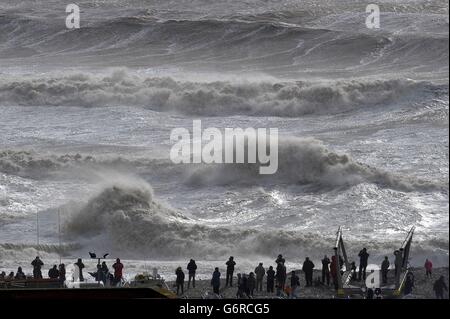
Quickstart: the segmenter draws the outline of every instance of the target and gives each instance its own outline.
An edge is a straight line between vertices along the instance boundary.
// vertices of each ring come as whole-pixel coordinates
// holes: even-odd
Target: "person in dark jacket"
[[[366,277],[366,267],[367,269],[369,255],[366,248],[364,248],[359,252],[358,256],[360,259],[359,269],[358,280],[360,281],[362,277],[365,281]]]
[[[58,269],[59,271],[59,278],[62,284],[63,283],[64,283],[66,279],[66,273],[65,264],[63,263],[61,264],[60,264]]]
[[[272,266],[271,265],[267,271],[267,292],[269,293],[273,293],[274,291],[275,275],[275,271],[274,271]]]
[[[243,298],[244,296],[244,292],[242,278],[242,276],[239,272],[237,275],[237,285],[238,289],[236,295],[237,298]]]
[[[372,288],[368,288],[366,294],[366,299],[374,299],[374,290]]]
[[[353,281],[357,280],[357,269],[356,264],[353,260],[353,263],[352,261],[350,266],[351,274],[351,280],[353,280]]]
[[[411,294],[414,286],[414,276],[412,272],[409,272],[406,276],[406,278],[404,286],[404,295],[408,295]]]
[[[292,271],[291,274],[291,291],[290,298],[293,299],[298,297],[298,290],[300,286],[300,279],[295,273],[295,271]]]
[[[247,298],[251,298],[250,297],[249,282],[248,284],[249,279],[247,274],[243,274],[242,277],[242,286],[243,292]]]
[[[439,279],[435,281],[434,286],[433,284],[433,289],[435,293],[436,297],[436,299],[444,299],[444,292],[448,292],[448,288],[445,282],[444,276],[441,275]]]
[[[59,278],[59,272],[56,265],[52,265],[54,266],[48,271],[48,277],[52,279],[56,279]]]
[[[285,267],[283,262],[279,262],[277,268],[276,274],[277,286],[279,289],[283,291],[285,287],[286,278],[287,276],[286,271],[286,267]]]
[[[181,294],[185,293],[184,292],[184,285],[185,275],[181,267],[178,267],[176,270],[175,275],[176,273],[176,281],[177,293],[175,294],[179,295],[181,289]]]
[[[33,267],[33,275],[34,279],[42,279],[42,274],[41,269],[44,264],[40,259],[38,255],[32,262],[31,264]]]
[[[381,265],[382,282],[385,284],[387,283],[388,279],[388,275],[390,264],[388,257],[389,256],[385,256],[383,261]]]
[[[221,274],[219,270],[220,269],[216,267],[214,272],[213,273],[211,281],[211,286],[213,287],[213,291],[215,294],[219,294],[220,284],[220,278]]]
[[[103,282],[105,281],[105,277],[103,272],[102,270],[102,266],[99,264],[97,264],[96,268],[96,272],[94,273],[88,273],[95,277],[95,279],[98,283]]]
[[[266,273],[264,266],[263,268],[263,263],[259,263],[258,267],[255,268],[256,280],[256,290],[258,291],[262,291],[263,289],[263,280]]]
[[[252,272],[250,272],[247,283],[248,287],[249,296],[251,299],[254,295],[254,291],[256,287],[256,281],[255,274]]]
[[[322,282],[324,285],[326,280],[326,283],[329,287],[330,281],[330,272],[329,267],[330,263],[330,259],[329,259],[326,254],[322,260]]]
[[[18,280],[22,280],[26,279],[26,276],[23,271],[21,267],[18,267],[17,271],[15,275],[15,279]]]
[[[305,275],[306,287],[310,287],[312,286],[313,278],[313,270],[315,266],[313,262],[311,261],[310,261],[309,257],[306,257],[304,262],[303,265],[302,270],[304,271]]]
[[[196,263],[194,259],[190,259],[190,261],[187,266],[188,274],[188,290],[190,287],[191,279],[192,281],[193,288],[195,288],[195,276],[197,268],[197,267]]]
[[[226,287],[228,287],[228,286],[232,287],[232,285],[233,275],[236,263],[233,256],[230,256],[228,261],[226,263],[227,268],[226,271]]]
[[[83,270],[85,266],[84,265],[81,258],[79,258],[75,264],[78,267],[79,271],[79,281],[84,281]]]

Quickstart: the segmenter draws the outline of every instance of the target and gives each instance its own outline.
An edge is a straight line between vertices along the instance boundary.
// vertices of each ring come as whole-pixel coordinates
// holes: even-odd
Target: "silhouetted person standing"
[[[20,268],[19,266],[15,275],[15,279],[18,280],[22,280],[26,279],[26,276],[22,270],[21,266]]]
[[[78,267],[79,271],[79,281],[84,281],[83,272],[83,268],[85,267],[83,263],[81,258],[79,258],[75,264]]]
[[[286,268],[283,262],[279,262],[277,268],[276,274],[277,286],[280,290],[284,290],[285,286],[286,279],[287,275],[286,272]]]
[[[63,263],[61,264],[60,264],[58,269],[59,271],[59,279],[61,282],[62,285],[65,282],[66,278],[66,273],[65,264]]]
[[[226,273],[226,287],[228,286],[232,287],[232,285],[233,275],[236,263],[233,256],[230,256],[228,261],[226,263],[227,268]]]
[[[390,263],[387,256],[385,256],[383,261],[381,265],[382,281],[385,285],[387,283],[388,279],[388,275],[390,264]]]
[[[358,279],[360,282],[361,278],[362,277],[365,281],[366,277],[366,267],[367,269],[369,255],[366,248],[363,248],[359,253],[358,255],[360,259],[359,270]]]
[[[259,263],[258,267],[255,268],[256,280],[256,290],[258,291],[262,291],[263,289],[263,280],[266,273],[264,266],[263,268],[263,263]]]
[[[243,283],[242,276],[239,272],[237,275],[237,286],[238,288],[236,296],[238,298],[243,298],[244,294]]]
[[[444,299],[444,292],[448,292],[448,288],[445,282],[444,277],[445,276],[440,276],[440,278],[434,282],[433,289],[435,293],[436,297],[436,299]]]
[[[41,269],[44,264],[40,259],[38,255],[32,262],[31,264],[33,267],[33,275],[34,279],[42,279],[42,274]]]
[[[188,290],[190,287],[191,279],[192,281],[193,288],[195,288],[195,276],[197,268],[197,266],[195,262],[195,260],[191,259],[187,266],[188,274]]]
[[[176,270],[175,275],[176,273],[176,279],[177,295],[179,295],[181,289],[181,294],[185,293],[184,292],[184,285],[185,275],[181,267],[178,267]]]
[[[255,275],[252,271],[249,275],[247,282],[248,289],[248,293],[249,297],[253,297],[255,288],[256,286],[256,280]]]
[[[250,294],[248,282],[248,275],[244,273],[243,275],[242,273],[241,283],[242,281],[242,290],[244,294],[247,298],[250,298]]]
[[[56,279],[59,278],[59,272],[56,265],[52,265],[54,266],[48,271],[48,277],[52,279]]]
[[[310,287],[312,286],[313,278],[313,270],[315,266],[313,262],[308,258],[310,257],[306,257],[305,261],[304,261],[302,269],[304,272],[305,273],[306,287]]]
[[[121,282],[123,275],[123,269],[124,267],[119,258],[117,258],[115,263],[111,266],[114,270],[114,285],[116,285]]]
[[[213,273],[211,281],[211,286],[213,287],[213,291],[215,294],[219,294],[220,284],[220,278],[221,274],[219,270],[220,269],[216,267],[214,272]]]
[[[374,299],[374,290],[372,288],[368,288],[366,294],[366,299]]]
[[[414,286],[414,277],[413,273],[409,272],[406,277],[406,278],[404,286],[404,295],[408,295],[412,293],[412,290]]]
[[[329,285],[330,283],[330,272],[329,267],[330,263],[330,259],[325,255],[323,259],[322,260],[322,282],[324,285],[326,280],[326,284]]]
[[[299,277],[295,274],[295,271],[292,271],[291,274],[291,291],[290,298],[293,299],[298,297],[298,290],[300,286],[300,281]]]
[[[338,289],[338,285],[337,268],[337,263],[336,256],[333,255],[331,258],[330,268],[330,272],[333,282],[333,284],[336,290]]]
[[[350,266],[351,274],[351,280],[353,280],[353,281],[357,280],[357,268],[355,262],[353,262],[355,261],[351,262]]]
[[[271,265],[267,271],[267,292],[269,293],[273,293],[274,291],[275,275],[275,271],[274,271],[272,266]]]

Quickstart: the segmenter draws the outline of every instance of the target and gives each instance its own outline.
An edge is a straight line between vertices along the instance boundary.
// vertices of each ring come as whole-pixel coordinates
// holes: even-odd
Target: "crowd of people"
[[[94,277],[97,282],[101,282],[105,285],[116,286],[123,281],[123,267],[124,267],[119,258],[117,258],[115,263],[112,266],[115,272],[111,273],[105,261],[97,264],[96,272],[89,272],[90,275]],[[64,263],[52,266],[48,271],[48,279],[58,280],[63,287],[66,278],[66,267]],[[7,276],[5,272],[0,272],[0,280],[5,280],[9,281],[16,280],[24,280],[28,279],[20,266],[15,273],[11,272]],[[33,270],[33,274],[32,279],[43,279],[42,269],[44,264],[38,255],[31,263]],[[78,270],[77,275],[77,281],[85,281],[83,269],[86,267],[80,257],[74,264]]]
[[[267,270],[261,262],[251,273],[239,273],[236,275],[237,281],[237,287],[236,298],[252,298],[255,292],[262,292],[264,279],[266,283],[265,289],[267,293],[276,293],[277,296],[287,295],[291,298],[297,298],[300,287],[300,279],[298,275],[299,271],[291,271],[289,279],[285,263],[285,258],[280,254],[275,261],[276,268],[269,266]],[[338,279],[337,272],[343,273],[344,261],[342,257],[332,256],[330,260],[326,254],[322,260],[321,278],[317,278],[316,283],[320,285],[328,286],[332,285],[336,290],[338,287]],[[366,280],[367,268],[370,254],[365,247],[358,253],[359,261],[358,269],[355,262],[350,262],[351,278],[352,281],[362,281]],[[307,256],[303,263],[301,270],[304,275],[305,287],[313,287],[313,276],[315,265]],[[234,257],[230,256],[226,264],[225,288],[233,287],[233,280],[236,264]],[[436,298],[442,299],[448,290],[444,276],[440,276],[434,283],[433,288]],[[178,267],[175,272],[176,278],[176,292],[178,296],[184,294],[184,287],[185,275],[182,267]],[[212,273],[211,284],[213,293],[219,295],[221,286],[221,272],[217,266]],[[391,269],[391,264],[387,255],[385,256],[381,264],[380,270],[382,283],[387,285],[388,281],[388,274]],[[412,272],[408,272],[405,279],[403,290],[403,295],[409,295],[413,292],[414,284],[414,276]],[[191,280],[195,289],[195,279],[197,267],[195,260],[191,259],[186,268],[189,274],[188,289],[190,289]],[[393,268],[395,277],[401,269],[403,261],[400,251],[395,251]],[[366,298],[382,298],[382,293],[380,288],[367,290]],[[430,260],[426,259],[424,266],[426,274],[426,278],[431,278],[432,272],[432,264]],[[290,285],[286,284],[290,281]]]
[[[274,293],[278,296],[285,294],[297,299],[300,287],[300,279],[297,272],[293,270],[288,277],[285,258],[280,253],[275,261],[276,268],[270,266],[266,269],[262,261],[251,273],[237,273],[237,287],[236,298],[252,298],[256,292],[262,292],[264,279],[266,283],[265,289],[267,293]],[[105,261],[100,264],[100,258],[95,272],[88,272],[98,282],[106,286],[118,286],[123,280],[123,265],[118,257],[112,266],[113,272],[110,271]],[[338,271],[343,274],[344,261],[342,257],[331,256],[331,260],[326,254],[322,260],[321,278],[317,278],[316,283],[322,285],[338,287]],[[354,261],[350,263],[351,280],[356,281],[366,280],[369,255],[365,247],[359,253],[359,269]],[[313,287],[313,274],[316,265],[306,256],[301,269],[304,275],[305,287]],[[66,265],[62,263],[58,265],[52,265],[48,271],[48,279],[59,280],[62,287],[66,279]],[[232,287],[236,264],[234,257],[230,256],[226,264],[225,288]],[[195,288],[197,267],[195,260],[191,259],[186,267],[188,274],[187,289]],[[444,276],[440,276],[434,283],[433,288],[436,298],[442,299],[448,291]],[[185,291],[185,273],[181,266],[175,270],[176,280],[176,295],[182,295]],[[20,266],[15,273],[11,272],[7,276],[5,272],[0,272],[0,281],[24,280],[28,279]],[[211,283],[212,289],[215,294],[219,295],[221,286],[221,273],[217,266],[212,274]],[[33,270],[33,279],[43,279],[42,270],[44,264],[38,255],[31,263]],[[386,285],[391,265],[388,256],[384,256],[380,269],[382,283]],[[414,276],[412,272],[408,272],[404,283],[403,290],[404,296],[413,293],[414,283]],[[84,281],[84,271],[85,265],[80,257],[74,264],[77,274],[77,281]],[[403,261],[401,251],[394,251],[394,275],[401,270]],[[424,265],[426,279],[432,279],[433,263],[427,258]],[[366,298],[375,298],[381,296],[381,289],[368,289]],[[290,285],[285,284],[290,281]]]

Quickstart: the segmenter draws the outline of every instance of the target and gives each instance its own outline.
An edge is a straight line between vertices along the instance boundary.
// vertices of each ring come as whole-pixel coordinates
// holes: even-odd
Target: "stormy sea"
[[[199,262],[199,273],[209,277],[214,265],[222,267],[230,255],[234,255],[238,269],[255,267],[260,260],[271,264],[278,254],[285,256],[289,267],[295,267],[308,256],[319,265],[324,254],[332,255],[337,228],[341,225],[350,259],[356,260],[359,249],[367,247],[371,264],[380,264],[384,255],[392,256],[412,226],[416,226],[411,253],[411,265],[421,266],[427,257],[437,266],[448,266],[449,237],[449,140],[449,5],[447,0],[380,0],[380,28],[366,27],[368,0],[80,0],[80,28],[66,28],[66,4],[56,0],[0,0],[0,271],[14,270],[21,265],[27,273],[35,256],[40,255],[47,268],[61,259],[69,264],[79,257],[89,259],[88,251],[123,258],[127,277],[157,267],[162,275],[173,277],[175,267],[193,258]],[[226,128],[279,128],[278,172],[261,176],[252,164],[175,164],[169,158],[172,128],[192,128],[193,120],[200,119],[205,127]]]

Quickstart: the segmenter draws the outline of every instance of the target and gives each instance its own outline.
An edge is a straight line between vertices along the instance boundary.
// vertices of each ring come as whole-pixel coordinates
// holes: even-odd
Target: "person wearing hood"
[[[178,267],[176,270],[175,275],[176,273],[176,281],[177,293],[175,294],[179,295],[181,289],[181,294],[185,293],[184,292],[184,285],[185,275],[181,267]]]
[[[220,284],[220,278],[221,274],[218,267],[216,267],[213,273],[211,281],[211,285],[213,288],[213,292],[218,295],[219,294]]]

